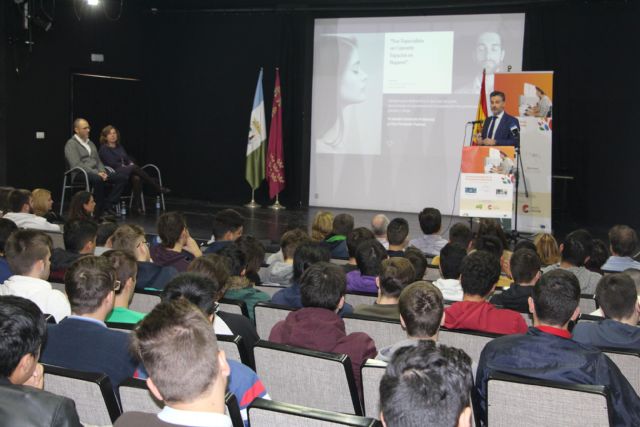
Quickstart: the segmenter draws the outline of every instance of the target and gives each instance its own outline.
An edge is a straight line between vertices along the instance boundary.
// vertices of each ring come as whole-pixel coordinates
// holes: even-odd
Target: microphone
[[[512,135],[516,138],[518,138],[520,132],[517,126],[516,125],[512,125],[510,128],[510,131]]]
[[[470,121],[466,123],[468,124],[472,124],[473,125],[478,124],[482,124],[483,122],[483,120],[478,120],[474,121]]]

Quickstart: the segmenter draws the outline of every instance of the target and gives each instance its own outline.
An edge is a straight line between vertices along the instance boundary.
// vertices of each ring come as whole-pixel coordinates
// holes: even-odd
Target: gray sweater
[[[86,141],[91,148],[91,153],[89,154],[86,149],[73,135],[65,144],[65,157],[68,164],[69,168],[79,167],[86,171],[97,175],[100,172],[105,172],[105,168],[99,157],[97,148],[92,141]]]

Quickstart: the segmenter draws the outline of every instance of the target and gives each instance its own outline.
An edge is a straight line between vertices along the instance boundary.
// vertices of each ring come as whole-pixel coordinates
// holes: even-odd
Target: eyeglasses
[[[121,287],[121,281],[119,280],[115,280],[114,284],[113,289],[115,292],[119,291]]]

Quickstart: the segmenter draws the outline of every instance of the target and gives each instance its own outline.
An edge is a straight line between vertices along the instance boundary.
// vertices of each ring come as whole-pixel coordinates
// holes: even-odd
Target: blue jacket
[[[546,333],[532,326],[526,334],[505,336],[494,339],[486,345],[481,354],[476,375],[476,404],[477,414],[484,423],[486,416],[487,380],[491,371],[499,371],[514,375],[552,381],[590,385],[604,385],[609,388],[613,407],[613,426],[640,426],[640,398],[615,364],[598,349],[569,339]],[[535,402],[534,395],[531,402]]]
[[[138,262],[138,268],[136,280],[136,290],[153,289],[163,290],[167,283],[178,274],[177,270],[173,267],[169,266],[162,266],[148,262]]]
[[[303,306],[301,300],[300,285],[294,282],[290,287],[282,289],[274,294],[271,298],[272,303],[286,306],[294,308],[302,308]],[[343,307],[338,314],[341,316],[345,314],[349,314],[353,313],[353,308],[349,303],[345,303]]]
[[[8,263],[5,257],[0,257],[0,285],[11,276],[12,276]]]
[[[509,115],[505,112],[501,119],[497,129],[494,133],[494,137],[497,146],[514,146],[516,142],[511,130],[514,127],[520,130],[519,122],[517,118]],[[492,116],[485,120],[481,134],[483,138],[487,138],[488,131],[494,116]]]
[[[598,322],[578,322],[573,331],[573,339],[578,342],[588,345],[599,347],[604,347],[640,351],[640,328],[629,325],[610,319],[605,319]]]

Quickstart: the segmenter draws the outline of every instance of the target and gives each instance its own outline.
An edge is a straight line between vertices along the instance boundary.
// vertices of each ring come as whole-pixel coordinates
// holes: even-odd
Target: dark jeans
[[[161,188],[156,180],[150,176],[142,169],[137,165],[130,165],[121,168],[115,173],[126,180],[130,181],[133,193],[133,205],[136,207],[141,207],[141,202],[142,186],[143,182],[151,186],[156,193],[160,193]]]
[[[87,173],[90,184],[93,188],[93,194],[96,204],[96,209],[98,214],[118,203],[127,183],[126,177],[116,174],[109,174],[107,181],[103,181],[99,175],[89,172]],[[111,184],[111,189],[105,198],[105,184]]]

